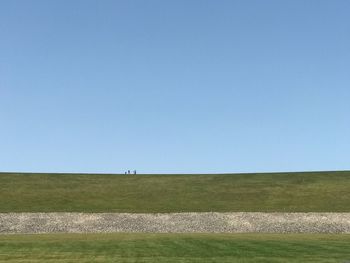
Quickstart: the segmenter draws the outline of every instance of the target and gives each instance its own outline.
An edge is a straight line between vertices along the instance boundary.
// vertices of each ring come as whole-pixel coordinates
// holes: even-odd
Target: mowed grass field
[[[81,174],[34,174],[0,173],[0,212],[130,212],[134,213],[149,212],[206,212],[210,211],[223,212],[245,211],[282,212],[350,212],[350,171],[337,172],[281,173],[245,174],[187,175],[125,175]]]
[[[10,262],[14,263],[23,262],[59,262],[63,263],[74,262],[145,262],[149,263],[158,262],[206,263],[211,262],[225,263],[246,262],[283,262],[287,263],[314,262],[320,263],[325,262],[344,263],[350,261],[350,235],[306,235],[302,234],[292,235],[243,234],[239,235],[217,234],[213,235],[207,234],[57,234],[53,235],[0,235],[0,262]]]

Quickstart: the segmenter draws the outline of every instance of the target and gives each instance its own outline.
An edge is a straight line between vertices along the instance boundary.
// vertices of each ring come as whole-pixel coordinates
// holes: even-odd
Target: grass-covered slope
[[[251,262],[280,262],[289,263],[312,262],[332,262],[337,263],[350,261],[350,235],[268,235],[264,234],[234,235],[219,234],[215,235],[201,234],[87,234],[56,234],[54,235],[20,235],[0,236],[0,262],[9,262],[13,263],[26,262],[40,263],[49,262],[126,262],[158,262],[167,263],[174,262],[191,263],[195,262],[199,263],[214,262],[220,263]]]
[[[309,173],[234,174],[214,175],[112,175],[62,174],[28,174],[0,173],[0,212],[58,212],[62,211],[85,212],[200,212],[208,211],[227,212],[241,211],[292,212],[350,212],[350,172],[315,172]]]

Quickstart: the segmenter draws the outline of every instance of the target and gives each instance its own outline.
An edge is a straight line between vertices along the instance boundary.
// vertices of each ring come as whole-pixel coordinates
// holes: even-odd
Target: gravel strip
[[[113,213],[0,213],[0,234],[31,233],[100,233],[123,232],[169,233],[255,233],[259,232],[264,233],[350,233],[350,213],[274,213],[244,212],[222,213],[208,212],[210,213],[185,213],[151,214]]]

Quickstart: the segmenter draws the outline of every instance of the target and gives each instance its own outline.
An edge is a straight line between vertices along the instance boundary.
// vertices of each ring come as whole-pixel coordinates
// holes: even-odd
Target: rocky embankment
[[[0,234],[31,233],[100,233],[123,232],[171,233],[283,233],[350,233],[350,213],[268,213],[252,212],[210,213],[185,213],[151,214],[113,213],[0,213]]]

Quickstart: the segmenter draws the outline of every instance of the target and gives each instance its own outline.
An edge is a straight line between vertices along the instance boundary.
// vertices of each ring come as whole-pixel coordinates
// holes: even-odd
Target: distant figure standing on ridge
[[[130,174],[130,170],[128,170],[128,174]]]
[[[135,169],[133,173],[136,175],[137,172],[136,171]]]

